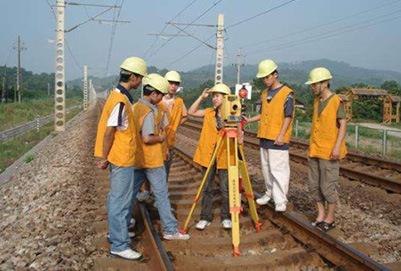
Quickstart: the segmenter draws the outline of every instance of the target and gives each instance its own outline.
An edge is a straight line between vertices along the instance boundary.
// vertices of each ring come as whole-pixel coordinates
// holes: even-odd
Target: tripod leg
[[[228,176],[229,198],[229,202],[232,224],[232,235],[233,253],[234,257],[240,256],[239,246],[240,242],[240,238],[239,215],[241,210],[241,206],[239,188],[239,178],[238,163],[237,142],[237,138],[227,138],[227,149],[228,171]]]
[[[241,158],[239,158],[240,173],[242,177],[243,181],[243,185],[245,193],[244,194],[248,201],[251,217],[254,222],[256,229],[257,232],[260,232],[261,223],[260,223],[256,209],[256,203],[255,205],[254,195],[247,168],[245,160],[245,157],[243,149],[243,145],[239,145],[239,150]]]
[[[181,231],[181,232],[186,233],[188,229],[188,225],[195,209],[196,205],[200,198],[202,192],[204,188],[206,180],[207,180],[210,173],[211,169],[215,162],[218,153],[222,145],[223,141],[223,136],[220,136],[217,143],[210,162],[204,176],[203,176],[202,180],[195,197],[189,213],[184,225],[184,227]]]

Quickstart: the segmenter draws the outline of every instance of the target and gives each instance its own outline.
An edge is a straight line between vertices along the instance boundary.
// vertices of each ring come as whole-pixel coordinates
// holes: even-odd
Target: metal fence
[[[401,159],[401,131],[394,129],[390,127],[386,129],[380,129],[367,127],[357,124],[348,124],[347,130],[346,141],[347,146],[352,149],[374,154],[378,154]],[[302,122],[295,119],[293,129],[293,136],[308,140],[310,136],[311,124],[310,122]]]
[[[12,128],[0,133],[0,143],[11,139],[15,137],[25,133],[36,128],[37,132],[39,132],[39,128],[42,126],[47,124],[54,120],[54,114],[53,114],[43,117],[38,117],[34,120],[32,121],[16,127]],[[79,105],[76,105],[71,107],[67,109],[67,113],[71,112],[77,108],[81,108],[83,106]]]

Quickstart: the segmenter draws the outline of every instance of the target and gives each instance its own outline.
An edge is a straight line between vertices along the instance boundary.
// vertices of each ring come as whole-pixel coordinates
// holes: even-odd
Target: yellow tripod
[[[243,146],[238,144],[238,134],[237,127],[231,127],[229,126],[222,129],[220,133],[219,138],[205,174],[195,197],[189,214],[187,218],[182,232],[187,232],[189,222],[195,209],[196,205],[199,200],[207,179],[214,164],[218,153],[221,147],[224,143],[224,139],[226,139],[227,150],[228,172],[229,205],[230,209],[232,225],[232,234],[233,254],[234,258],[240,256],[239,246],[240,242],[240,230],[239,223],[240,213],[242,210],[240,196],[240,180],[242,180],[244,191],[243,195],[248,199],[250,214],[255,226],[257,232],[260,232],[261,224],[259,220],[254,199],[254,195],[248,173],[244,155]]]

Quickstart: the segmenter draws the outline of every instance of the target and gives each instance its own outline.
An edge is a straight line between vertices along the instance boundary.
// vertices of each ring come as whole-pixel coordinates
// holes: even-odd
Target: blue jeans
[[[107,205],[108,219],[110,239],[112,243],[110,251],[117,252],[123,251],[130,248],[130,238],[128,234],[128,226],[126,221],[129,221],[131,217],[130,205],[132,198],[134,183],[134,172],[133,167],[120,167],[110,164],[110,190],[108,194]]]
[[[166,179],[166,172],[164,166],[161,167],[144,169],[140,168],[135,168],[134,173],[134,179],[133,198],[131,208],[132,211],[136,197],[136,196],[141,186],[146,178],[150,183],[151,187],[155,196],[156,204],[163,228],[163,231],[168,234],[175,233],[178,231],[178,227],[177,222],[171,211],[171,207],[169,198],[168,187]]]
[[[173,149],[169,149],[169,154],[170,156],[168,161],[167,159],[164,163],[164,164],[166,171],[166,176],[167,174],[166,178],[168,182],[168,180],[171,166],[174,153],[174,149],[172,148]]]

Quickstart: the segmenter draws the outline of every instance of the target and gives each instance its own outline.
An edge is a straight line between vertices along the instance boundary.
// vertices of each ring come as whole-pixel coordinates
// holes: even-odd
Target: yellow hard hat
[[[318,67],[313,69],[312,69],[309,75],[308,81],[306,82],[305,83],[305,84],[310,85],[319,82],[332,79],[332,76],[329,70],[323,67]]]
[[[176,71],[170,71],[166,73],[165,77],[168,81],[172,82],[176,82],[181,83],[181,78],[180,74]]]
[[[210,92],[222,93],[223,94],[229,94],[227,95],[231,94],[231,92],[230,88],[226,85],[222,83],[218,83],[220,84],[216,84],[211,90],[210,88]]]
[[[148,85],[154,88],[164,94],[166,94],[168,93],[169,85],[168,81],[165,78],[158,74],[153,73],[151,74],[150,74],[145,77],[144,78],[142,82],[143,86]]]
[[[278,67],[274,61],[269,59],[265,59],[259,63],[258,70],[258,72],[256,76],[258,78],[263,78],[273,73]]]
[[[128,57],[130,58],[125,59],[123,63],[121,64],[120,68],[127,71],[144,76],[146,76],[147,72],[147,66],[146,62],[142,59],[137,57]]]

